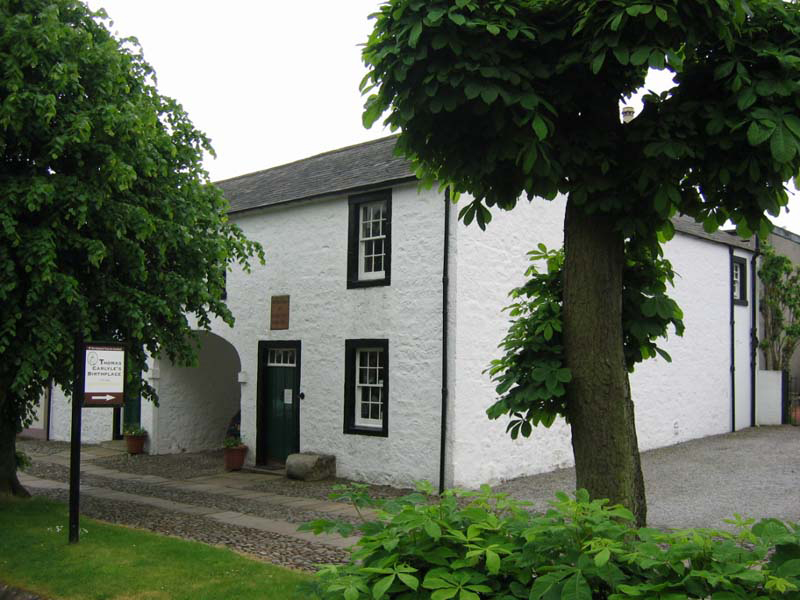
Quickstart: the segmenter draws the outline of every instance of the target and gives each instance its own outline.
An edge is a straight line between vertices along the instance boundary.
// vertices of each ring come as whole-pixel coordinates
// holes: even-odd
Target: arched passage
[[[209,332],[201,332],[197,335],[200,343],[197,367],[179,367],[166,360],[159,361],[159,379],[157,387],[159,396],[159,406],[154,415],[155,422],[154,447],[150,451],[160,454],[197,451],[220,448],[231,419],[240,409],[241,392],[238,377],[241,367],[241,361],[234,346],[219,336]]]

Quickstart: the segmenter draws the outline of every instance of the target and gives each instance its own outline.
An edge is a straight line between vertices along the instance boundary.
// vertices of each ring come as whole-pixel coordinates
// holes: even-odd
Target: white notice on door
[[[285,389],[284,392],[284,404],[292,404],[293,398],[293,390],[291,389]]]

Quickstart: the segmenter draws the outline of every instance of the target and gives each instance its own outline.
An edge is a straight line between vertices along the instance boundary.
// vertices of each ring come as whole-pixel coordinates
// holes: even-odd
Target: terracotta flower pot
[[[224,448],[225,469],[228,471],[237,471],[242,469],[248,448],[246,445],[239,445],[241,446],[229,447]]]
[[[791,407],[790,416],[790,423],[796,426],[800,426],[800,403],[795,404]]]
[[[125,435],[126,447],[128,454],[139,454],[143,453],[144,449],[144,445],[148,435]]]

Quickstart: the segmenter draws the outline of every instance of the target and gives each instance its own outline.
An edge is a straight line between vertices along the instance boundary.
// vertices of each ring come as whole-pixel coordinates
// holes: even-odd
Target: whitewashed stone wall
[[[228,275],[228,302],[237,320],[233,330],[215,322],[214,331],[234,344],[242,361],[242,435],[251,450],[247,459],[251,465],[255,458],[258,342],[262,340],[301,340],[301,390],[306,396],[300,403],[300,451],[329,453],[337,456],[337,472],[342,476],[404,486],[418,479],[436,480],[438,472],[441,385],[443,197],[435,192],[419,192],[416,183],[394,188],[392,202],[391,286],[347,290],[348,199],[344,196],[263,209],[233,216],[248,237],[262,243],[266,252],[266,266],[255,265],[249,275],[237,270]],[[343,433],[344,399],[345,339],[386,338],[389,342],[389,434],[386,438]],[[270,331],[270,298],[274,295],[290,295],[290,322],[288,330]]]
[[[496,397],[488,375],[482,373],[499,352],[497,346],[507,330],[508,317],[499,311],[509,303],[506,293],[521,282],[527,262],[525,253],[541,242],[553,249],[562,245],[564,200],[522,202],[510,213],[493,211],[494,217],[485,232],[458,224],[457,235],[454,380],[455,404],[451,411],[452,461],[448,482],[468,487],[546,471],[573,464],[569,427],[559,420],[550,429],[536,428],[531,438],[512,441],[505,432],[506,420],[489,421],[484,412]],[[730,262],[728,246],[677,233],[664,252],[679,275],[671,294],[683,309],[687,331],[682,339],[672,333],[664,346],[674,361],[670,364],[659,358],[643,362],[631,377],[640,449],[649,449],[731,430],[730,335]],[[741,316],[737,331],[737,356],[749,347],[749,324],[745,334],[745,312]],[[749,372],[737,357],[738,386],[746,389],[749,404]]]
[[[512,441],[505,431],[506,419],[490,421],[484,412],[496,397],[493,384],[484,372],[492,359],[499,357],[498,345],[507,331],[509,317],[502,309],[510,303],[508,292],[525,281],[524,274],[528,264],[527,252],[542,242],[551,249],[562,246],[564,198],[551,202],[537,199],[530,203],[523,199],[513,211],[492,210],[493,218],[484,232],[474,224],[466,227],[460,222],[453,224],[457,239],[453,269],[455,273],[454,299],[455,307],[454,382],[450,389],[452,407],[449,431],[454,441],[452,447],[453,475],[448,484],[472,488],[483,483],[493,483],[521,475],[542,472],[571,464],[572,456],[568,427],[559,420],[550,429],[538,428],[530,438]]]
[[[97,407],[95,408],[83,408],[81,419],[81,442],[85,444],[93,444],[113,440],[113,407]],[[60,387],[54,386],[52,391],[51,406],[50,439],[60,441],[71,441],[72,404],[70,400]]]
[[[237,379],[240,368],[239,356],[233,346],[219,336],[202,331],[198,334],[200,343],[197,366],[191,367],[178,367],[163,359],[157,362],[158,377],[154,380],[159,397],[159,406],[143,410],[142,423],[145,428],[149,428],[149,451],[154,454],[164,454],[199,451],[221,447],[230,420],[239,409],[240,389]]]
[[[670,260],[676,273],[675,286],[668,292],[683,310],[686,329],[683,337],[677,337],[670,328],[668,340],[661,346],[672,356],[672,364],[658,357],[640,364],[631,376],[632,393],[635,405],[639,448],[645,450],[730,431],[731,427],[730,330],[730,263],[728,246],[679,233],[665,247],[665,257]]]

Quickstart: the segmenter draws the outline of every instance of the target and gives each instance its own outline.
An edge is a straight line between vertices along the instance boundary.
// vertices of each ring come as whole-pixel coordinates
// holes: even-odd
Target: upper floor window
[[[747,261],[743,258],[733,256],[731,266],[731,285],[734,304],[747,305]]]
[[[348,288],[390,284],[391,234],[391,190],[351,196],[349,204],[348,276]]]

